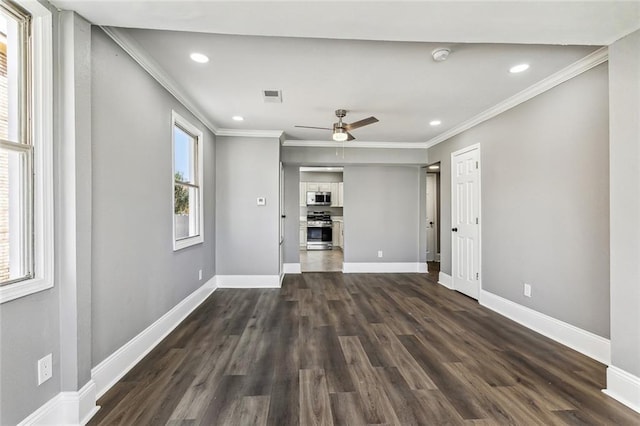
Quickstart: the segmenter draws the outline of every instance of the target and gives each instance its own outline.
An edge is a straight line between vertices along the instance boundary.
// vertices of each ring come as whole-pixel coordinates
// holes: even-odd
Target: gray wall
[[[529,101],[430,149],[428,153],[430,162],[441,161],[441,271],[451,274],[451,188],[450,153],[476,143],[481,143],[482,227],[482,281],[483,289],[604,337],[609,337],[609,262],[608,103],[607,64],[603,64]],[[523,297],[523,282],[532,284],[532,298]]]
[[[0,425],[15,425],[50,399],[60,392],[60,366],[58,286],[51,289],[8,302],[0,304],[0,336],[2,344],[0,346]],[[53,353],[53,378],[39,386],[37,384],[37,361],[49,353]]]
[[[53,288],[0,304],[0,425],[15,425],[61,391],[60,360],[60,308],[59,303],[60,283],[56,276]],[[53,377],[41,385],[37,386],[37,361],[49,353],[53,354]],[[60,118],[58,110],[54,108],[54,137],[53,142],[54,156],[54,189],[59,195],[59,189],[57,185],[59,169],[56,165],[59,160],[57,153],[60,147],[60,139],[56,136]],[[53,17],[54,59],[61,53],[58,44],[58,18],[56,10],[52,10]],[[54,231],[54,239],[58,239],[60,230],[57,222]],[[54,85],[54,103],[59,97],[59,90]],[[57,269],[62,259],[56,253],[55,264]],[[54,81],[57,81],[58,71],[54,66]],[[56,216],[60,210],[56,207]]]
[[[284,253],[284,263],[299,263],[300,259],[299,254],[299,215],[300,211],[299,202],[299,190],[300,174],[298,165],[284,165],[285,192],[285,230]]]
[[[610,155],[611,179],[610,183],[611,199],[611,342],[612,364],[640,378],[640,227],[637,222],[640,217],[640,66],[640,30],[614,43],[609,49],[610,73]]]
[[[94,28],[92,35],[92,88],[93,214],[92,280],[93,364],[97,364],[172,308],[213,276],[215,271],[214,212],[215,187],[214,170],[214,136],[133,60],[99,29]],[[174,252],[172,246],[172,195],[171,113],[172,108],[204,132],[204,243]],[[203,281],[198,280],[198,269],[203,269]]]
[[[420,219],[422,207],[420,191],[423,174],[418,166],[344,166],[344,239],[345,243],[344,262],[419,262]],[[383,250],[383,258],[377,258],[377,250]]]
[[[275,138],[217,137],[216,149],[216,275],[279,275],[279,156],[280,140]],[[266,197],[266,206],[257,206],[256,201],[257,197]]]

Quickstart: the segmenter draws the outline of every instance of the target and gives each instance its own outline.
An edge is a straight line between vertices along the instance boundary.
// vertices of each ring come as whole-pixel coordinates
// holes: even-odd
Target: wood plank
[[[299,374],[300,388],[300,418],[301,424],[308,425],[333,425],[330,399],[325,375],[323,369],[302,369]]]

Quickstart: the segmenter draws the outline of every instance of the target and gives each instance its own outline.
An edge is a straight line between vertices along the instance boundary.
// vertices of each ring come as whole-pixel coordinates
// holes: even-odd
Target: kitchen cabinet
[[[331,207],[338,207],[339,205],[339,196],[338,192],[339,192],[338,186],[338,182],[333,182],[329,185],[331,185]]]
[[[343,207],[344,203],[343,202],[343,182],[339,182],[338,185],[338,207]]]
[[[306,242],[307,237],[306,222],[301,221],[300,223],[299,234],[299,242],[300,248],[306,248],[307,240]]]
[[[332,236],[333,242],[333,246],[336,247],[343,247],[343,221],[333,220]]]
[[[306,206],[306,201],[307,183],[305,182],[300,182],[300,184],[299,205],[302,207]]]
[[[331,183],[327,182],[308,182],[306,183],[307,187],[307,191],[324,192],[331,192]]]

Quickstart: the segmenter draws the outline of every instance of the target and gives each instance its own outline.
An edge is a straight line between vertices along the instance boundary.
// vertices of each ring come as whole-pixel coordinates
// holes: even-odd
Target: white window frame
[[[0,304],[41,291],[52,288],[54,284],[54,236],[53,197],[53,47],[52,14],[43,4],[32,0],[12,0],[31,14],[31,130],[31,139],[33,147],[33,245],[34,267],[33,278],[5,285],[0,287]]]
[[[171,133],[172,159],[171,190],[172,201],[171,206],[172,229],[173,251],[180,250],[204,242],[204,183],[203,160],[203,132],[188,121],[176,112],[172,111]],[[175,197],[174,193],[175,177],[175,136],[174,127],[180,128],[196,139],[196,177],[198,185],[198,207],[195,213],[197,216],[195,220],[198,222],[198,235],[180,239],[176,239],[175,212]]]

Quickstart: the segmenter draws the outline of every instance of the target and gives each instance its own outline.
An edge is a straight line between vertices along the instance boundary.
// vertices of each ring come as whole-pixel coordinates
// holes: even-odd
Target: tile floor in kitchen
[[[343,263],[343,251],[339,248],[335,248],[331,250],[300,250],[300,256],[301,272],[329,272],[342,271]]]

